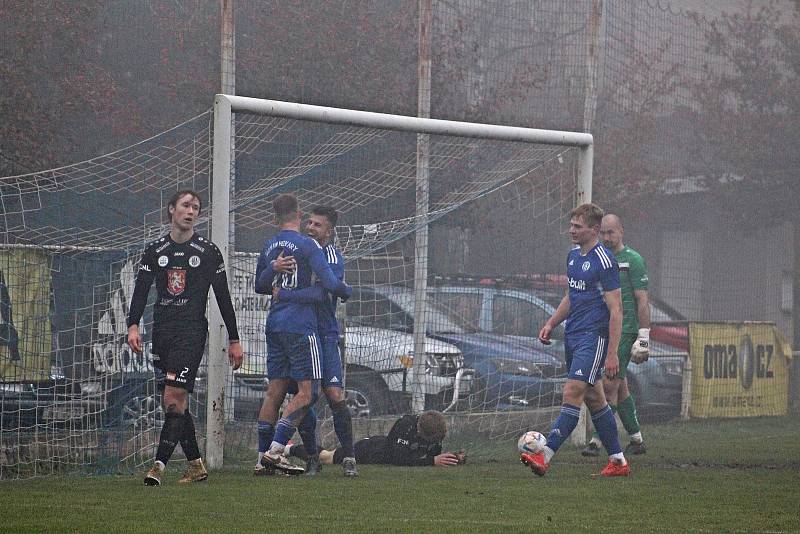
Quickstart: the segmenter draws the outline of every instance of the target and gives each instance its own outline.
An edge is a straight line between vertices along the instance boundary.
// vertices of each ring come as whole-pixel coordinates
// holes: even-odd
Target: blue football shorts
[[[339,342],[337,334],[332,336],[323,336],[321,345],[322,351],[322,387],[343,387],[343,370],[342,361],[339,350]]]
[[[592,331],[584,331],[565,335],[565,351],[566,363],[569,368],[568,378],[585,382],[593,385],[602,378],[608,347],[608,336],[606,332]]]
[[[267,345],[267,375],[269,379],[290,378],[296,381],[313,380],[318,380],[322,378],[321,360],[318,340],[316,334],[302,334],[278,332],[268,332],[266,337]]]

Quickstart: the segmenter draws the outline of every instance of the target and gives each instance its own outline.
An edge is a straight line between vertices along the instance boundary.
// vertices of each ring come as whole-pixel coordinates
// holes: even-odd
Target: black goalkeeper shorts
[[[354,452],[357,463],[362,464],[385,464],[386,436],[374,436],[362,439],[354,443]],[[344,453],[342,447],[335,450],[333,460],[335,464],[343,463]]]
[[[159,331],[154,330],[152,344],[153,363],[156,368],[163,372],[164,384],[169,386],[176,387],[192,392],[197,374],[205,349],[207,331],[203,330]]]

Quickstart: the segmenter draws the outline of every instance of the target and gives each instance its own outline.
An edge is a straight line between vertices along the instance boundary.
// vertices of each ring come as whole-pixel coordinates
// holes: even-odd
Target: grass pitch
[[[184,466],[182,461],[171,462],[163,487],[144,487],[140,476],[65,477],[0,483],[0,532],[267,532],[271,531],[418,532],[574,532],[578,531],[631,532],[800,532],[800,419],[795,417],[686,422],[644,427],[650,451],[645,455],[630,458],[633,474],[627,479],[596,479],[589,476],[603,467],[605,458],[583,458],[572,445],[563,446],[546,477],[540,478],[518,463],[512,442],[494,444],[495,458],[483,456],[457,468],[410,468],[361,466],[359,479],[343,479],[340,466],[328,466],[316,477],[252,477],[250,458],[211,475],[209,482],[183,487],[176,483]]]

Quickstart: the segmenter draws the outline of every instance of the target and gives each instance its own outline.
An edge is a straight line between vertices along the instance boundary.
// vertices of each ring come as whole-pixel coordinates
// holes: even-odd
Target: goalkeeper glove
[[[649,357],[649,338],[650,328],[640,328],[638,331],[638,336],[631,349],[631,361],[637,364],[647,361]]]

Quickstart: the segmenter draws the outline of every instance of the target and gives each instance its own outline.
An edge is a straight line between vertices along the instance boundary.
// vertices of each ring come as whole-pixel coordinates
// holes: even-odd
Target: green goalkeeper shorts
[[[620,339],[618,351],[618,355],[620,366],[618,376],[619,379],[624,379],[626,375],[628,365],[629,365],[631,357],[631,350],[634,343],[638,337],[638,333],[622,333]]]

